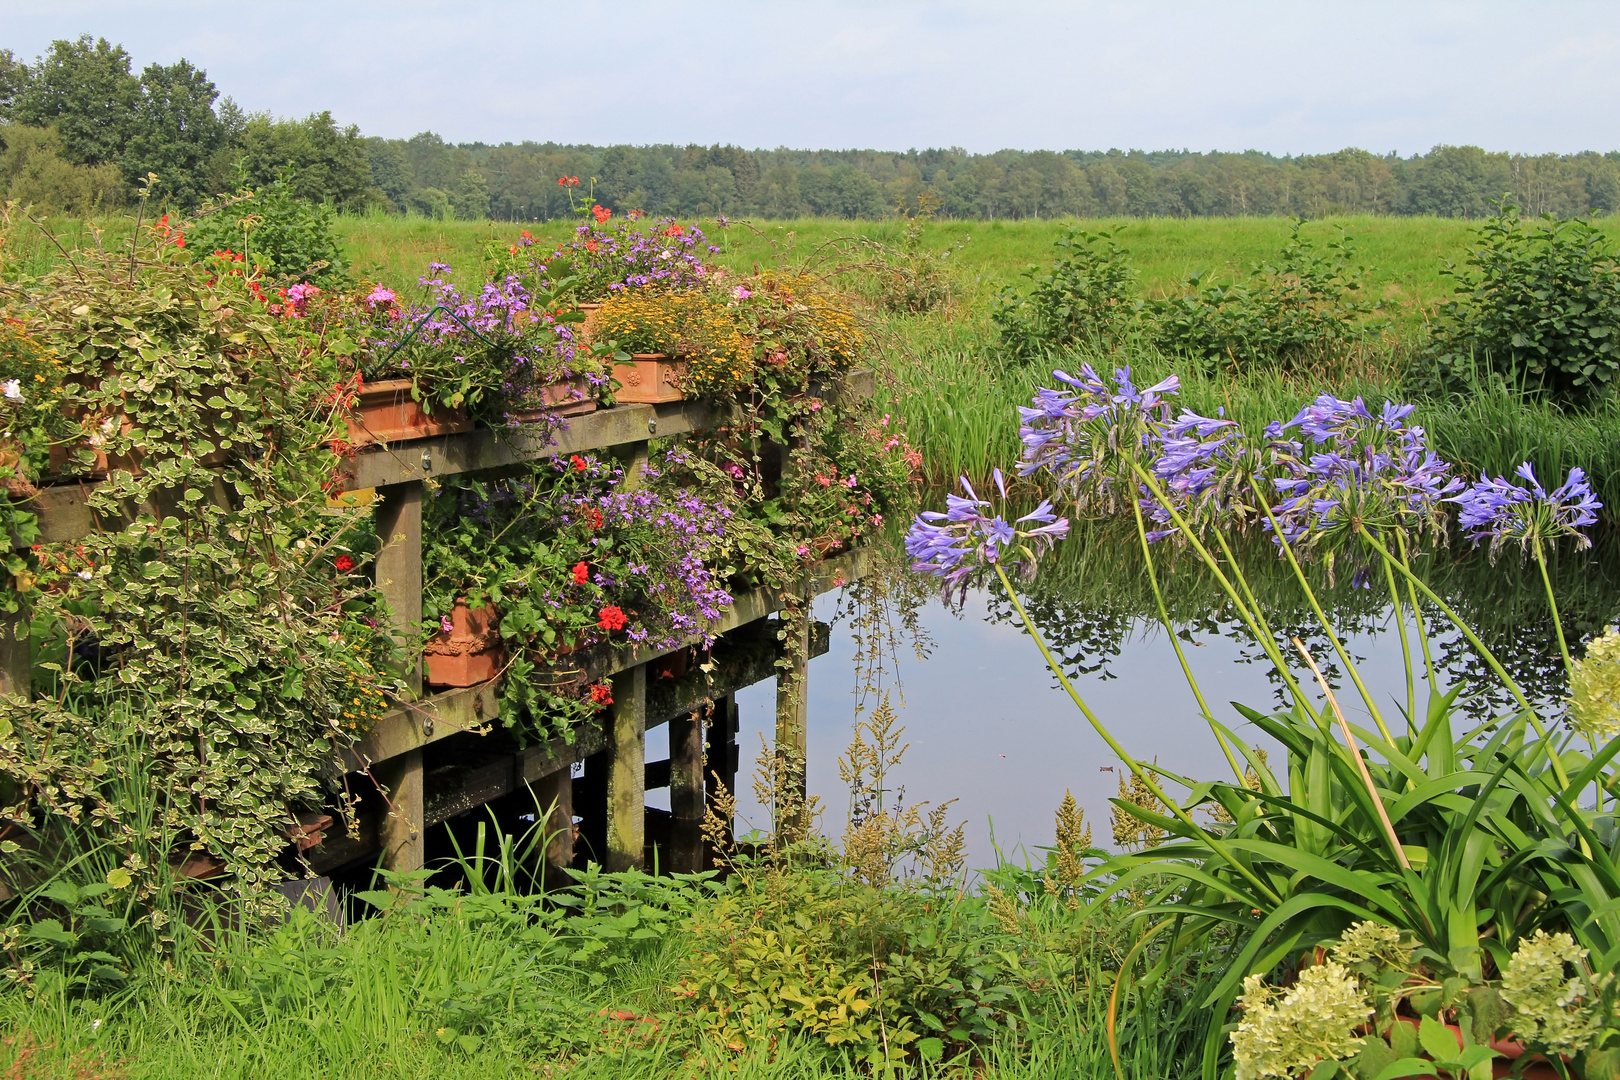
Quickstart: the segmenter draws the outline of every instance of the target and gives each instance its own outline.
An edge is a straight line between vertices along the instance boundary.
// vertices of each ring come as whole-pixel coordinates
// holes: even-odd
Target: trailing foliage
[[[79,432],[57,457],[69,473],[108,476],[86,498],[101,527],[72,545],[36,546],[18,583],[31,610],[37,697],[0,699],[0,773],[9,781],[5,871],[15,892],[50,876],[65,851],[63,832],[81,829],[100,841],[140,898],[154,897],[190,851],[216,856],[245,888],[283,875],[274,865],[299,810],[317,808],[335,796],[323,779],[354,732],[355,701],[375,692],[390,644],[375,630],[364,581],[335,571],[337,553],[359,555],[356,514],[328,511],[321,485],[336,462],[325,446],[334,426],[331,357],[284,349],[276,321],[240,279],[191,260],[160,230],[150,230],[129,253],[85,252],[14,299],[63,368],[59,404]],[[151,790],[140,800],[117,799],[109,785],[138,746]]]

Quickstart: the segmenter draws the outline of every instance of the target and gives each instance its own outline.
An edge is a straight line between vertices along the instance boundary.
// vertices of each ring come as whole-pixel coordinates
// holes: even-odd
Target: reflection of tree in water
[[[1134,531],[1119,523],[1081,523],[1042,568],[1039,578],[1022,593],[1026,607],[1069,674],[1109,678],[1129,635],[1158,632],[1157,609]],[[1459,545],[1424,556],[1417,568],[1426,581],[1480,637],[1536,706],[1557,713],[1564,695],[1564,674],[1538,570],[1507,552],[1493,567],[1483,554]],[[1264,669],[1277,703],[1282,702],[1282,681],[1270,661],[1237,618],[1215,578],[1191,550],[1159,544],[1154,551],[1172,624],[1183,643],[1218,635],[1238,643],[1241,662]],[[1299,636],[1337,689],[1347,681],[1327,636],[1301,592],[1288,564],[1262,538],[1247,538],[1233,551],[1286,657],[1295,654],[1289,639]],[[1601,631],[1620,614],[1620,538],[1606,532],[1589,552],[1563,551],[1548,565],[1571,646]],[[1306,565],[1306,574],[1339,636],[1357,664],[1368,658],[1354,647],[1400,648],[1393,615],[1380,574],[1369,588],[1352,588],[1350,570],[1342,562],[1335,576],[1321,562]],[[1457,708],[1476,722],[1513,710],[1512,697],[1441,611],[1425,602],[1423,613],[1436,665],[1444,682],[1466,684]],[[1016,614],[998,586],[987,597],[992,619],[1017,624]],[[1414,664],[1421,666],[1421,649],[1412,641]]]

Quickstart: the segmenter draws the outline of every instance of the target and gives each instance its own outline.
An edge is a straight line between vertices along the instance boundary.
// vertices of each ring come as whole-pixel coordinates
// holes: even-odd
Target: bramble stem
[[[1152,774],[1124,749],[1093,713],[1063,671],[1062,666],[1051,653],[1042,636],[1022,604],[1000,562],[994,564],[996,573],[1025,628],[1039,648],[1048,666],[1082,714],[1118,757],[1144,784],[1158,801],[1205,845],[1226,862],[1273,903],[1281,904],[1281,897],[1231,854],[1223,845],[1195,823],[1178,802],[1167,797],[1153,778]]]

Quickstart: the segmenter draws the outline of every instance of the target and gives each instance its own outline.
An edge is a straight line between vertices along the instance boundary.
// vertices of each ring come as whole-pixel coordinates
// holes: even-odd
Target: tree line
[[[1569,216],[1620,209],[1620,152],[1526,155],[1447,145],[1410,157],[1351,149],[1320,155],[1175,151],[1004,151],[975,155],[959,148],[918,150],[753,150],[717,145],[592,146],[542,142],[453,144],[428,131],[407,139],[372,138],[320,111],[302,119],[280,119],[221,98],[206,72],[183,59],[135,72],[124,48],[88,36],[56,42],[31,64],[0,48],[0,193],[41,208],[81,214],[124,205],[153,174],[156,199],[189,210],[214,194],[262,185],[286,174],[299,195],[346,212],[381,212],[447,218],[545,221],[569,214],[569,194],[557,178],[578,175],[593,200],[616,210],[687,216],[880,218],[924,212],[958,219],[1088,217],[1379,214],[1484,218],[1503,194],[1527,213]]]

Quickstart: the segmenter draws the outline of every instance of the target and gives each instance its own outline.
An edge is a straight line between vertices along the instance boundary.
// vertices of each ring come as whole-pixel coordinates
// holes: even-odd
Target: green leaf
[[[1419,1027],[1419,1041],[1426,1053],[1437,1062],[1445,1062],[1455,1060],[1459,1051],[1459,1042],[1457,1034],[1446,1025],[1432,1017],[1424,1016]]]
[[[926,1037],[918,1040],[916,1044],[916,1048],[921,1059],[930,1062],[937,1062],[942,1058],[944,1050],[944,1044],[942,1040],[936,1037]]]

